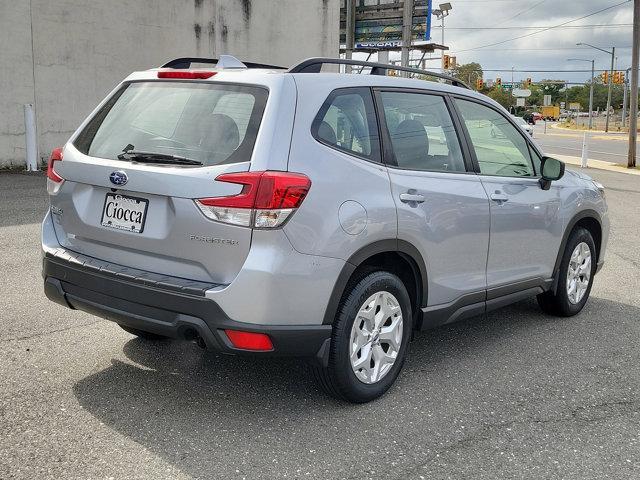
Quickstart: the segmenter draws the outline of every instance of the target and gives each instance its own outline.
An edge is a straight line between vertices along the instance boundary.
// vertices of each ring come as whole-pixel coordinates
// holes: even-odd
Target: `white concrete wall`
[[[173,58],[184,56],[215,57],[227,53],[248,61],[287,65],[310,56],[338,56],[339,0],[0,0],[0,166],[25,165],[25,148],[23,104],[34,103],[36,108],[40,158],[46,160],[52,148],[63,144],[82,120],[115,85],[132,71],[157,66]]]

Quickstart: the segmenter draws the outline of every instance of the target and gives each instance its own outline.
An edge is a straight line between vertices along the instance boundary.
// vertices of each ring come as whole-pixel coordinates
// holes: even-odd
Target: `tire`
[[[587,302],[592,287],[596,269],[596,252],[595,243],[591,234],[588,230],[580,227],[573,230],[568,239],[559,268],[556,292],[550,291],[538,295],[537,301],[544,312],[557,316],[568,317],[578,314]],[[589,263],[588,268],[584,260],[579,263],[583,266],[577,270],[580,274],[578,280],[582,287],[577,290],[571,288],[571,278],[575,278],[569,271],[569,267],[572,260],[572,255],[580,245],[587,245],[589,252]],[[576,298],[572,293],[579,292],[584,288],[581,298]],[[572,263],[572,272],[573,272],[579,257]],[[585,279],[588,283],[584,290]],[[574,287],[579,282],[573,282]],[[585,278],[588,272],[588,279]]]
[[[140,330],[119,324],[118,324],[122,329],[131,334],[143,339],[148,340],[164,340],[168,338],[168,337]]]
[[[395,275],[386,271],[366,270],[350,281],[345,290],[334,321],[327,366],[311,366],[317,381],[323,390],[336,398],[354,403],[365,403],[382,396],[391,386],[398,376],[407,356],[412,327],[412,312],[410,298],[402,281]],[[352,366],[351,355],[352,345],[355,357],[362,358],[363,366],[356,374],[357,366]],[[360,347],[354,346],[367,336],[362,333],[370,329],[369,340]],[[370,312],[371,318],[366,314],[365,307]],[[354,326],[356,319],[360,321]]]

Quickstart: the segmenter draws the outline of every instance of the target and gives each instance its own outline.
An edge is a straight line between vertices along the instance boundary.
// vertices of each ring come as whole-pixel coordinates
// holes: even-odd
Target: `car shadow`
[[[574,368],[563,356],[589,356],[588,366],[600,361],[591,354],[598,347],[599,337],[588,334],[602,325],[602,319],[617,312],[625,319],[640,319],[640,308],[593,297],[581,315],[567,319],[559,319],[541,314],[534,301],[525,301],[481,317],[416,334],[405,369],[394,388],[379,400],[363,405],[352,405],[334,400],[317,390],[307,363],[296,359],[263,359],[227,356],[199,350],[195,345],[184,342],[154,342],[132,339],[125,344],[123,351],[129,361],[113,360],[109,367],[83,378],[74,385],[74,393],[82,407],[110,428],[142,445],[186,474],[196,477],[220,478],[235,470],[249,477],[273,478],[290,471],[290,477],[305,476],[293,469],[296,464],[309,467],[312,479],[319,471],[326,479],[357,474],[350,470],[349,449],[367,444],[367,437],[397,433],[398,445],[405,443],[403,452],[417,441],[424,446],[433,433],[434,449],[448,428],[467,412],[469,404],[457,403],[501,392],[508,396],[526,384],[545,380],[545,371]],[[386,453],[372,459],[372,467],[383,467],[401,459],[391,445]],[[607,327],[613,338],[634,332],[631,320],[616,322]],[[392,428],[375,420],[382,416],[397,417]],[[506,368],[518,381],[511,385],[500,372]],[[397,414],[397,409],[408,403],[417,410]],[[427,418],[423,410],[434,407],[438,417]],[[437,406],[447,402],[448,407],[439,413]],[[454,376],[465,377],[459,382],[450,381]],[[587,371],[575,375],[594,375]]]

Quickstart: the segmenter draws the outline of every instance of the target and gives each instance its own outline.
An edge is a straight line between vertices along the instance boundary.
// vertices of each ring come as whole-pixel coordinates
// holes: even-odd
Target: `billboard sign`
[[[356,21],[355,34],[355,43],[362,43],[392,41],[402,41],[402,18],[390,18],[392,19],[370,20]],[[411,36],[412,40],[423,40],[427,34],[426,22],[426,18],[424,17],[413,17]]]
[[[364,42],[356,43],[355,46],[356,48],[365,49],[375,49],[396,48],[402,46],[402,41],[398,40],[388,41],[368,42]]]
[[[425,33],[424,40],[427,41],[431,40],[431,36],[432,16],[432,0],[427,0],[427,11],[426,18]]]

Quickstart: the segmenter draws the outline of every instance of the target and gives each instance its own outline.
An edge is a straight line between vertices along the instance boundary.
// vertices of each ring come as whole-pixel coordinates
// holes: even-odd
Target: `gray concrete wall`
[[[40,158],[47,159],[51,149],[64,143],[82,120],[109,91],[130,72],[160,65],[170,59],[183,56],[215,57],[228,52],[243,60],[288,65],[309,56],[338,56],[339,0],[0,0],[0,166],[25,165],[25,149],[23,105],[32,102],[36,108]]]

